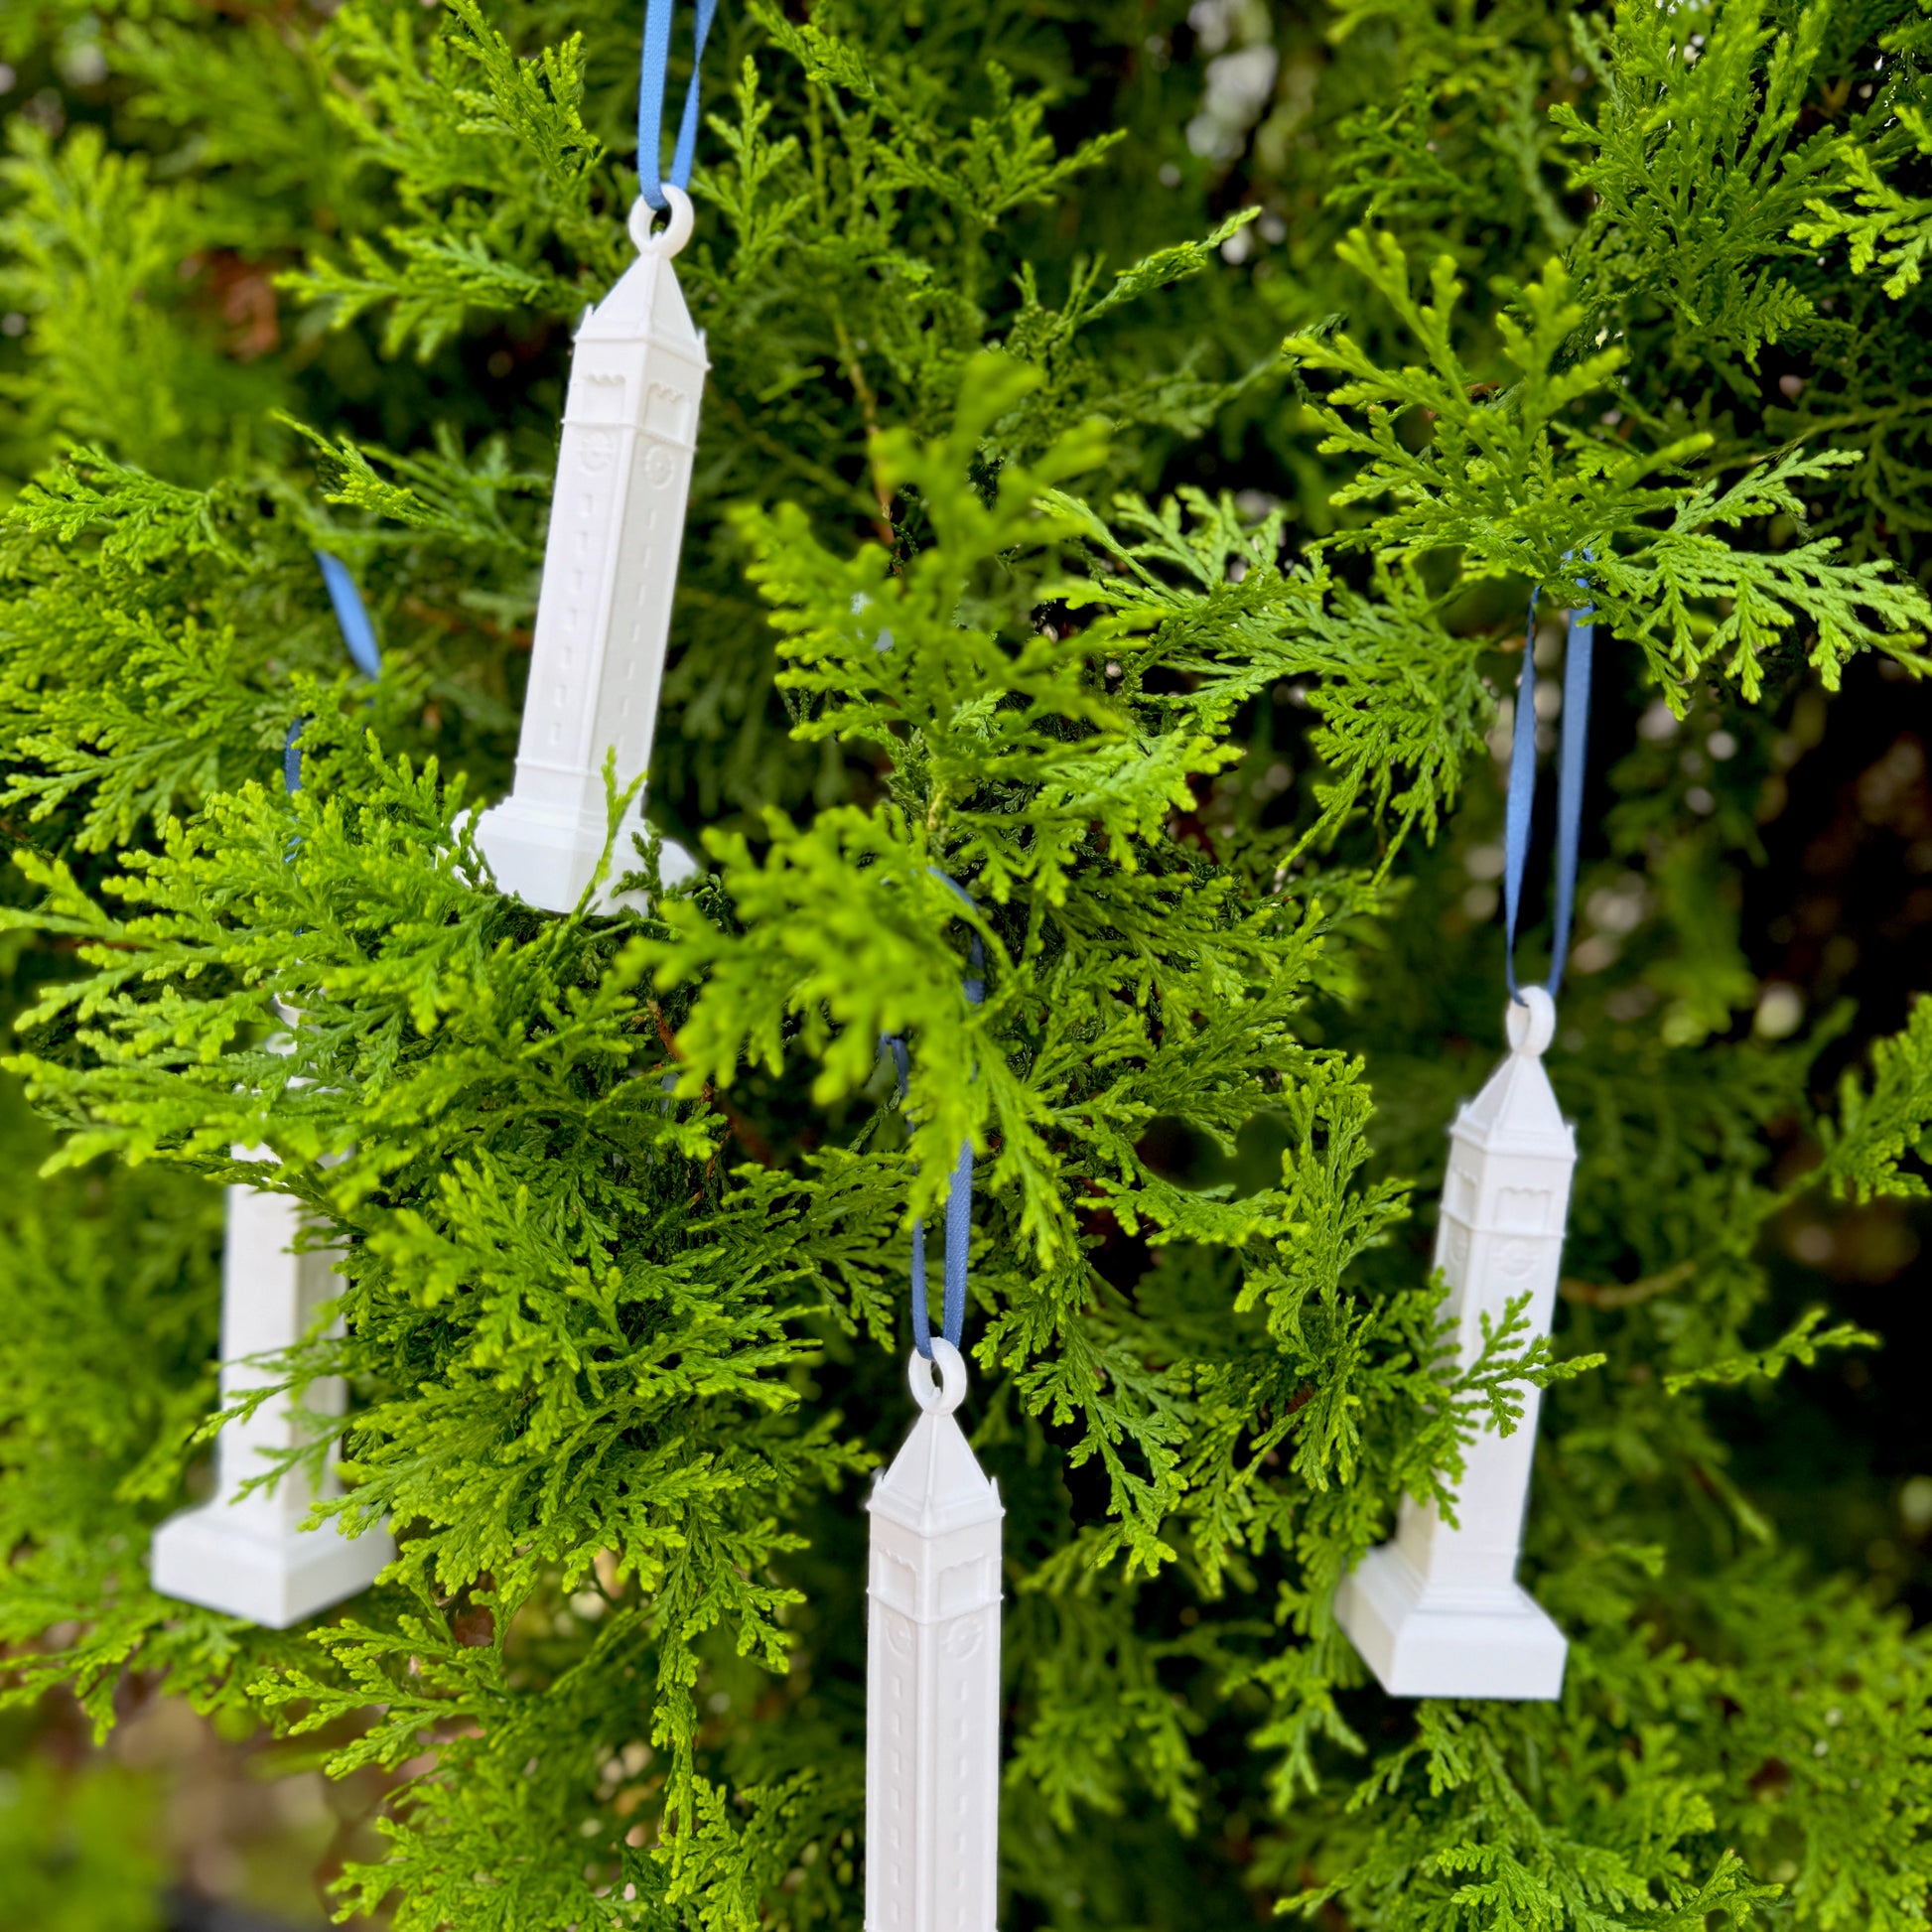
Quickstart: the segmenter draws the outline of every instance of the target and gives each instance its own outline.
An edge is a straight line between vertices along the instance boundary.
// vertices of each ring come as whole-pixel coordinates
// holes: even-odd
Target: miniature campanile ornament
[[[603,766],[614,752],[620,788],[636,781],[648,764],[660,694],[707,359],[703,336],[693,327],[672,262],[694,229],[688,184],[696,125],[697,71],[714,0],[700,4],[690,92],[669,181],[658,181],[658,148],[672,0],[650,0],[639,110],[639,195],[627,225],[640,254],[602,303],[586,313],[575,340],[512,793],[477,821],[477,838],[500,885],[533,904],[558,912],[574,908],[592,880],[610,838]],[[642,822],[640,791],[620,828],[611,871],[621,875]],[[671,878],[693,870],[687,854],[667,846],[662,869]],[[666,211],[666,225],[651,232],[653,210]]]
[[[1465,1450],[1452,1525],[1437,1503],[1402,1499],[1396,1540],[1371,1551],[1336,1591],[1335,1618],[1388,1692],[1397,1696],[1553,1699],[1561,1693],[1568,1644],[1559,1629],[1516,1581],[1542,1392],[1520,1385],[1521,1422],[1507,1438],[1486,1426]],[[1551,1332],[1576,1145],[1541,1062],[1557,1024],[1552,991],[1515,985],[1513,948],[1535,781],[1534,654],[1527,646],[1515,720],[1506,825],[1509,1053],[1474,1101],[1462,1108],[1453,1126],[1435,1253],[1461,1366],[1470,1365],[1483,1349],[1482,1319],[1499,1326],[1511,1303],[1523,1301],[1531,1338]],[[1571,613],[1564,691],[1556,918],[1550,987],[1560,986],[1575,891],[1593,634],[1586,610]]]
[[[1554,1698],[1561,1690],[1567,1643],[1557,1627],[1515,1581],[1541,1391],[1524,1387],[1521,1422],[1508,1438],[1486,1428],[1466,1449],[1452,1527],[1436,1504],[1403,1499],[1396,1542],[1371,1551],[1336,1595],[1336,1617],[1386,1689],[1397,1696]],[[1468,1366],[1482,1350],[1482,1316],[1499,1326],[1509,1303],[1527,1293],[1530,1333],[1547,1335],[1552,1318],[1575,1146],[1540,1060],[1554,1030],[1555,1006],[1544,988],[1531,986],[1507,1013],[1511,1052],[1454,1124],[1434,1261],[1449,1286],[1444,1312],[1454,1322],[1459,1362]]]
[[[215,1442],[213,1496],[160,1525],[150,1548],[150,1577],[156,1592],[282,1629],[366,1588],[396,1555],[386,1529],[347,1537],[335,1517],[305,1528],[313,1504],[341,1493],[332,1451],[319,1480],[306,1463],[289,1468],[270,1486],[246,1487],[273,1470],[272,1457],[303,1448],[313,1440],[311,1418],[341,1416],[346,1405],[346,1384],[333,1376],[262,1404],[251,1416],[224,1423]],[[235,1183],[226,1189],[221,1295],[219,1400],[224,1409],[274,1378],[276,1358],[306,1340],[322,1309],[342,1292],[332,1251],[295,1249],[305,1225],[299,1203],[284,1194]],[[347,653],[365,677],[378,678],[382,666],[374,630],[348,567],[329,552],[316,553]],[[302,788],[301,720],[288,731],[284,752],[284,782],[291,795]],[[275,1156],[260,1149],[235,1148],[236,1160],[273,1162]],[[298,1025],[300,1017],[281,1008],[282,1018]],[[286,1035],[271,1049],[290,1050]]]
[[[994,1932],[997,1902],[1002,1534],[1003,1506],[954,1417],[968,1384],[961,1351],[970,1235],[971,1144],[961,1148],[947,1200],[942,1334],[929,1334],[922,1224],[914,1222],[911,1277],[914,1347],[907,1364],[911,1393],[921,1415],[896,1459],[879,1477],[871,1494],[867,1647],[866,1932]],[[979,1004],[983,957],[977,936],[967,998]],[[906,1043],[892,1037],[901,1100],[906,1091]]]
[[[868,1613],[865,1925],[868,1932],[994,1932],[997,1885],[1002,1505],[953,1416],[968,1380],[962,1355],[943,1335],[931,1338],[931,1364],[914,1351],[908,1364],[911,1392],[923,1412],[897,1458],[878,1480],[868,1505],[871,1515]]]

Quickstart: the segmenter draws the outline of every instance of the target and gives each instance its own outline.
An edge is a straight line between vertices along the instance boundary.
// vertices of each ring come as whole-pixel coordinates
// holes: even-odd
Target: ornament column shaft
[[[395,1555],[386,1531],[347,1539],[333,1520],[313,1531],[301,1527],[315,1501],[341,1492],[331,1455],[320,1484],[297,1467],[271,1486],[242,1495],[243,1485],[269,1468],[263,1452],[297,1449],[310,1438],[299,1408],[330,1417],[344,1413],[347,1391],[340,1378],[329,1377],[261,1405],[250,1418],[226,1423],[215,1442],[215,1493],[209,1502],[172,1518],[157,1531],[151,1551],[151,1577],[157,1592],[275,1627],[285,1627],[366,1587]],[[222,1300],[220,1397],[224,1407],[273,1373],[258,1359],[291,1348],[307,1334],[319,1310],[341,1290],[330,1250],[293,1251],[304,1224],[299,1203],[284,1195],[235,1184],[227,1188]]]
[[[1434,1263],[1449,1286],[1444,1313],[1455,1322],[1458,1364],[1469,1368],[1482,1354],[1482,1318],[1499,1330],[1511,1302],[1526,1295],[1529,1335],[1548,1335],[1553,1318],[1574,1153],[1566,1140],[1551,1138],[1545,1152],[1527,1135],[1522,1146],[1486,1146],[1457,1123],[1446,1182]],[[1503,1590],[1515,1582],[1541,1402],[1541,1390],[1527,1385],[1517,1389],[1523,1417],[1507,1438],[1487,1427],[1465,1450],[1454,1526],[1446,1521],[1438,1505],[1404,1500],[1397,1543],[1419,1571],[1446,1587]]]
[[[302,1225],[297,1204],[286,1197],[235,1184],[227,1189],[219,1398],[224,1408],[267,1378],[259,1359],[291,1346],[305,1336],[319,1310],[341,1290],[333,1250],[292,1251]],[[243,1485],[267,1466],[264,1456],[300,1448],[309,1437],[294,1403],[277,1400],[225,1426],[216,1442],[216,1502],[257,1534],[280,1535],[298,1530],[315,1495],[339,1495],[341,1482],[333,1466],[326,1469],[320,1491],[313,1484],[289,1479],[242,1496]],[[298,1393],[300,1407],[318,1416],[336,1417],[346,1408],[346,1386],[339,1376],[313,1381]]]
[[[706,370],[703,360],[669,352],[660,341],[613,341],[593,334],[602,312],[592,312],[575,348],[534,641],[530,685],[519,736],[515,796],[578,816],[589,812],[602,825],[605,806],[601,766],[607,750],[616,750],[621,781],[626,781],[646,764],[656,716],[695,441],[696,399]],[[660,277],[674,273],[665,262],[653,265]]]

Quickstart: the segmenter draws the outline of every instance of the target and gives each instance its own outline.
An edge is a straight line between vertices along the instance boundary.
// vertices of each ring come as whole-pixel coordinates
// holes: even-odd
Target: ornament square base
[[[1432,1588],[1395,1544],[1374,1548],[1339,1587],[1334,1603],[1337,1621],[1389,1695],[1401,1697],[1460,1697],[1513,1700],[1553,1700],[1561,1694],[1568,1642],[1549,1616],[1518,1585],[1487,1590]]]
[[[153,1540],[149,1567],[153,1587],[160,1593],[277,1629],[286,1628],[367,1587],[396,1555],[393,1540],[385,1530],[372,1530],[351,1541],[331,1521],[317,1530],[265,1535],[252,1532],[227,1504],[216,1501],[180,1514],[161,1525]]]
[[[595,820],[522,800],[513,795],[474,820],[475,836],[501,889],[540,908],[558,912],[572,911],[587,889],[604,854],[608,828],[601,812]],[[638,896],[616,893],[615,882],[637,865],[631,840],[646,830],[639,809],[633,809],[620,826],[610,872],[591,908],[606,913],[621,905],[640,905]],[[660,878],[667,887],[695,875],[699,867],[682,846],[665,839],[659,853]]]

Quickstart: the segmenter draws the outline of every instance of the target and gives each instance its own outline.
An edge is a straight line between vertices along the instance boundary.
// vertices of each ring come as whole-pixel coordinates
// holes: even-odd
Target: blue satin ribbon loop
[[[974,1158],[970,1140],[962,1143],[946,1199],[944,1276],[941,1333],[955,1349],[961,1346],[969,1270]],[[920,1356],[931,1360],[931,1338],[927,1291],[924,1220],[915,1217],[912,1228],[910,1283],[911,1319],[915,1345]],[[977,930],[970,941],[971,971],[962,983],[969,1005],[981,1005],[985,990],[985,951]],[[881,1043],[892,1055],[897,1073],[898,1097],[902,1104],[908,1091],[909,1051],[904,1035],[885,1035]],[[949,887],[969,908],[977,910],[976,902],[957,883],[935,869],[933,875]]]
[[[716,10],[716,0],[697,0],[691,72],[669,175],[660,176],[663,116],[675,0],[647,0],[640,72],[637,165],[640,195],[652,208],[665,208],[664,180],[681,191],[687,190],[693,165],[699,116],[700,74],[704,49]]]
[[[315,554],[323,575],[345,646],[351,659],[362,674],[373,681],[380,676],[381,665],[380,654],[373,627],[355,583],[346,565],[332,553],[318,550]]]
[[[1593,606],[1586,605],[1569,613],[1560,745],[1554,928],[1548,990],[1555,998],[1567,963],[1573,917],[1587,763],[1590,684],[1593,653]],[[1536,776],[1535,632],[1540,587],[1531,595],[1524,660],[1517,691],[1505,814],[1505,852],[1506,981],[1511,999],[1521,1005],[1514,960],[1524,874],[1531,835]],[[1588,578],[1579,577],[1576,588],[1588,592]],[[1584,550],[1585,560],[1593,562],[1593,551]]]
[[[374,629],[350,571],[340,558],[319,549],[315,553],[345,644],[356,668],[372,681],[380,676],[381,660]],[[283,773],[286,793],[293,794],[300,790],[302,761],[299,741],[306,720],[298,718],[289,726],[283,750]]]

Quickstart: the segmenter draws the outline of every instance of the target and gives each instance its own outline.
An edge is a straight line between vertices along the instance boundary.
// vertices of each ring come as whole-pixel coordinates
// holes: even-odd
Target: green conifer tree
[[[1909,701],[1928,624],[1932,29],[1900,0],[1461,7],[1407,0],[736,5],[718,23],[684,281],[713,361],[649,808],[708,868],[645,915],[540,914],[493,892],[467,814],[505,785],[527,655],[571,324],[628,259],[637,5],[9,0],[0,342],[0,734],[16,1052],[0,1229],[0,1638],[16,1703],[67,1685],[104,1731],[128,1673],[392,1773],[383,1858],[345,1872],[336,1899],[410,1932],[861,1924],[864,1474],[902,1435],[908,1218],[935,1210],[959,1140],[976,1144],[970,1422],[1007,1504],[1005,1926],[1233,1927],[1275,1910],[1376,1932],[1926,1926],[1932,1882],[1932,1659],[1904,1609],[1857,1574],[1768,1432],[1815,1427],[1817,1364],[1877,1340],[1773,1240],[1799,1204],[1922,1196],[1932,1109],[1932,1006],[1799,1021],[1752,936],[1797,900],[1789,877],[1737,894],[1823,728]],[[1550,1068],[1583,1147],[1555,1347],[1507,1327],[1466,1374],[1444,1346],[1427,1259],[1444,1125],[1500,1043],[1494,734],[1522,663],[1529,593],[1560,609],[1587,546],[1603,644],[1583,939]],[[276,1177],[346,1250],[344,1334],[310,1341],[264,1387],[348,1376],[346,1520],[394,1522],[401,1558],[366,1597],[282,1635],[153,1595],[146,1539],[198,1479],[213,1408],[219,1195],[235,1144],[273,1147]],[[1558,1704],[1391,1702],[1331,1622],[1334,1583],[1529,1374],[1547,1385],[1527,1569],[1574,1644]],[[380,682],[350,674],[312,553],[350,562],[384,639]],[[989,960],[983,1007],[958,990],[972,936]],[[903,1106],[878,1039],[911,1042]],[[303,716],[304,789],[278,776]]]

